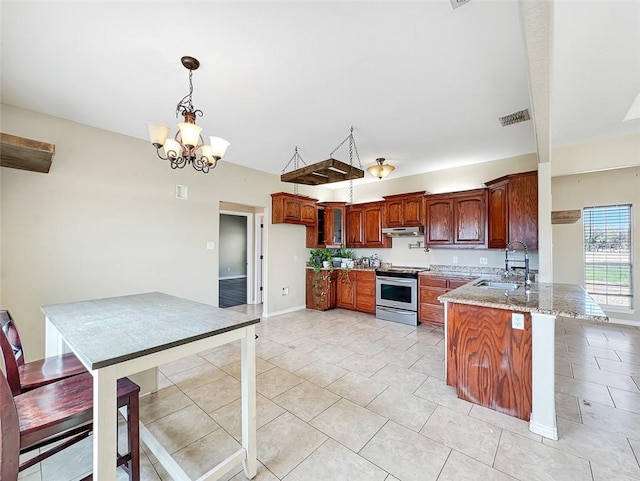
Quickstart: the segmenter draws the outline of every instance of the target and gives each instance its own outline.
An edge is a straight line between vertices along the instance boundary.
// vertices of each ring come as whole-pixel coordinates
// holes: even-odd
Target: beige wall
[[[292,191],[292,184],[282,184],[277,176],[223,162],[207,176],[189,168],[174,170],[157,158],[153,148],[145,141],[2,105],[0,117],[3,132],[53,143],[57,147],[50,174],[44,174],[1,168],[0,189],[2,250],[0,283],[2,307],[11,311],[24,334],[26,351],[31,359],[41,357],[44,351],[44,322],[40,305],[152,291],[160,291],[214,305],[218,303],[218,250],[206,250],[206,241],[218,241],[220,201],[264,208],[266,216],[265,309],[271,312],[288,310],[304,305],[304,263],[306,256],[304,226],[270,225],[271,192]],[[175,184],[187,185],[189,200],[175,200]],[[290,295],[281,296],[281,287],[290,287]]]
[[[640,322],[640,268],[638,262],[640,258],[640,190],[640,166],[606,171],[558,177],[552,179],[553,210],[563,210],[580,209],[591,206],[621,204],[632,204],[633,251],[632,257],[635,261],[633,270],[635,311],[624,313],[613,311],[606,311],[610,317],[631,321]],[[584,285],[583,268],[583,219],[573,224],[561,224],[553,226],[553,260],[554,282]]]

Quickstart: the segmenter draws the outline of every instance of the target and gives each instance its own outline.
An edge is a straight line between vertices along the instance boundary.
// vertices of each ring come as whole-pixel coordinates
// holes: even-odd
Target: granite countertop
[[[530,292],[527,292],[522,284],[514,291],[478,287],[474,287],[475,281],[473,281],[439,296],[440,301],[487,307],[553,315],[599,322],[608,322],[608,318],[599,306],[593,299],[581,286],[572,284],[534,282],[531,286]]]

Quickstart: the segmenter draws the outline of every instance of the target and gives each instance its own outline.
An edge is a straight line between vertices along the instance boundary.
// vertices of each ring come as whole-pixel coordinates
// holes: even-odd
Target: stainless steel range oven
[[[425,269],[413,268],[390,268],[384,270],[380,269],[376,270],[376,318],[417,326],[418,322],[417,312],[418,310],[418,273]]]

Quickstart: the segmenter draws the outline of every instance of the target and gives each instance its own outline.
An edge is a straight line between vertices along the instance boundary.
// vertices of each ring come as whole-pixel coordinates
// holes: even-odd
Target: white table
[[[257,472],[256,449],[256,398],[255,325],[260,319],[254,316],[231,311],[156,292],[135,295],[44,306],[42,310],[46,317],[47,355],[52,355],[65,344],[73,351],[93,376],[94,393],[93,472],[94,479],[100,481],[114,481],[116,477],[117,423],[116,380],[217,346],[241,340],[242,448],[201,477],[197,481],[218,479],[230,470],[242,463],[247,477],[253,478]],[[140,427],[141,439],[163,465],[175,481],[184,481],[190,479],[141,422]]]

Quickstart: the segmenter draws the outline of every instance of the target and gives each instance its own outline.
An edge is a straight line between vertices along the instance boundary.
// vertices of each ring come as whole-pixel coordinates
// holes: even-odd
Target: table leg
[[[107,370],[98,369],[91,372],[93,379],[93,398],[94,402],[93,411],[93,479],[97,481],[115,481],[116,474],[117,430],[116,426],[117,396],[117,379]]]
[[[257,472],[256,426],[256,375],[255,326],[252,325],[245,328],[247,336],[241,339],[241,379],[242,433],[242,444],[246,454],[243,464],[245,475],[250,479],[254,478]]]
[[[530,419],[530,431],[540,435],[554,440],[558,439],[556,418],[555,399],[555,315],[532,313],[532,411]]]

